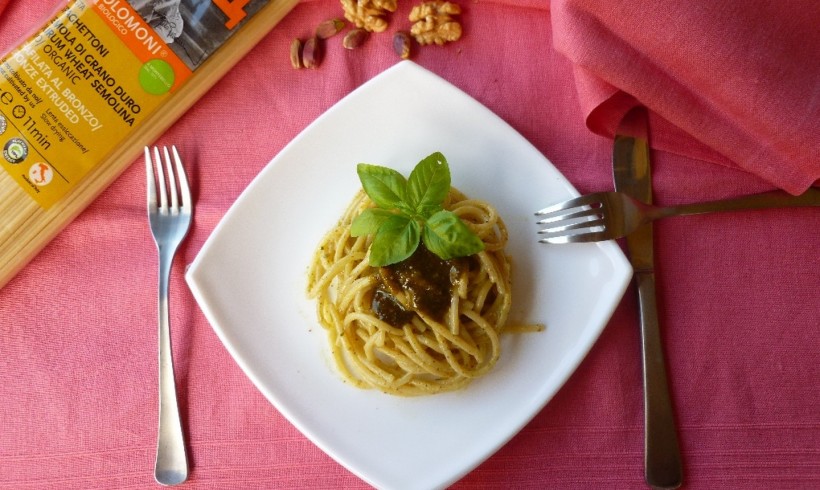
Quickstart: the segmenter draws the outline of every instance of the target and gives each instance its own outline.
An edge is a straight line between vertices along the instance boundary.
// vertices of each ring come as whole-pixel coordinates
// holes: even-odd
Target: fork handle
[[[160,247],[159,272],[159,391],[159,419],[157,448],[155,466],[155,480],[162,485],[175,485],[184,482],[188,475],[188,465],[183,433],[177,400],[171,346],[169,318],[168,297],[170,273],[174,252]]]
[[[649,271],[636,271],[635,276],[639,295],[645,414],[645,479],[652,488],[677,488],[682,483],[682,468],[681,455],[670,393],[660,332],[656,297],[654,273]]]
[[[820,188],[811,187],[803,194],[795,196],[782,191],[773,191],[730,199],[675,206],[664,208],[659,208],[661,212],[655,218],[670,216],[679,216],[721,211],[794,207],[820,206]]]

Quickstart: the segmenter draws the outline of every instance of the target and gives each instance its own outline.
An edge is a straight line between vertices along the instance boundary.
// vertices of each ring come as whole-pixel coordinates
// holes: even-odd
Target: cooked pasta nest
[[[508,237],[506,227],[493,206],[485,201],[470,199],[452,187],[443,207],[459,216],[485,244],[485,250],[474,256],[473,266],[460,276],[451,289],[450,304],[441,319],[416,309],[410,321],[401,326],[392,325],[376,316],[372,306],[373,297],[380,284],[378,269],[368,265],[368,253],[371,237],[350,237],[350,225],[354,218],[373,204],[362,190],[357,194],[338,223],[323,239],[317,249],[309,271],[308,296],[316,299],[318,320],[326,330],[336,366],[344,380],[360,388],[374,388],[390,394],[409,396],[430,394],[460,389],[492,369],[500,357],[500,334],[506,331],[542,330],[538,325],[505,326],[511,305],[511,262],[504,250]]]

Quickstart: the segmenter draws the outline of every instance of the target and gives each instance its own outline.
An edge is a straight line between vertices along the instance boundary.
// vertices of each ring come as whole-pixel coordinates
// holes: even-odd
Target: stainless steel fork
[[[645,204],[619,192],[603,192],[586,195],[539,210],[536,215],[543,218],[537,223],[546,227],[536,233],[542,235],[538,242],[557,244],[602,241],[624,237],[645,223],[664,217],[736,210],[812,206],[820,206],[820,188],[811,188],[802,194],[795,196],[779,191],[774,191],[731,199],[667,207],[658,207]]]
[[[165,171],[158,147],[154,147],[153,163],[149,148],[145,148],[147,184],[148,216],[151,230],[159,252],[159,409],[159,421],[155,471],[155,480],[164,485],[174,485],[184,482],[188,475],[188,465],[183,433],[177,400],[171,349],[168,298],[170,271],[177,248],[187,234],[192,218],[192,201],[188,181],[177,150],[172,145],[173,163],[167,147],[163,147]],[[159,203],[157,199],[157,189],[159,189]],[[156,179],[154,170],[156,165]]]

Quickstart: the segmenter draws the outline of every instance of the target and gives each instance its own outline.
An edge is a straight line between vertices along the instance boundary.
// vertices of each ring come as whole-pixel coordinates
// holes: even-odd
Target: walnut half
[[[397,0],[341,0],[345,18],[357,26],[371,32],[382,32],[387,29],[388,23],[384,17],[389,13],[395,12],[397,5]]]
[[[420,45],[435,44],[439,45],[458,40],[462,34],[462,28],[459,22],[452,17],[461,13],[460,5],[447,1],[433,0],[424,2],[414,7],[410,12],[409,19],[413,24],[410,31],[413,36]]]

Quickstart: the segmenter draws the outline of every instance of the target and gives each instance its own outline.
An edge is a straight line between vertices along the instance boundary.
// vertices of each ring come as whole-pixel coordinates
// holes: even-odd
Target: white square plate
[[[564,177],[524,138],[492,112],[444,80],[407,60],[380,74],[350,94],[310,125],[275,157],[241,195],[211,235],[188,270],[186,279],[201,309],[236,362],[274,406],[321,449],[372,486],[394,489],[441,488],[453,483],[495,452],[539,412],[576,368],[604,328],[630,280],[632,269],[615,242],[554,246],[537,243],[535,209],[578,195]],[[460,391],[425,397],[405,398],[350,387],[335,373],[324,331],[315,318],[315,305],[305,297],[307,269],[319,240],[336,223],[360,186],[355,165],[362,162],[388,166],[407,175],[416,163],[434,151],[442,151],[450,164],[453,185],[470,196],[493,202],[511,232],[507,250],[513,259],[513,306],[510,321],[544,323],[546,332],[503,336],[501,359],[492,372]]]

